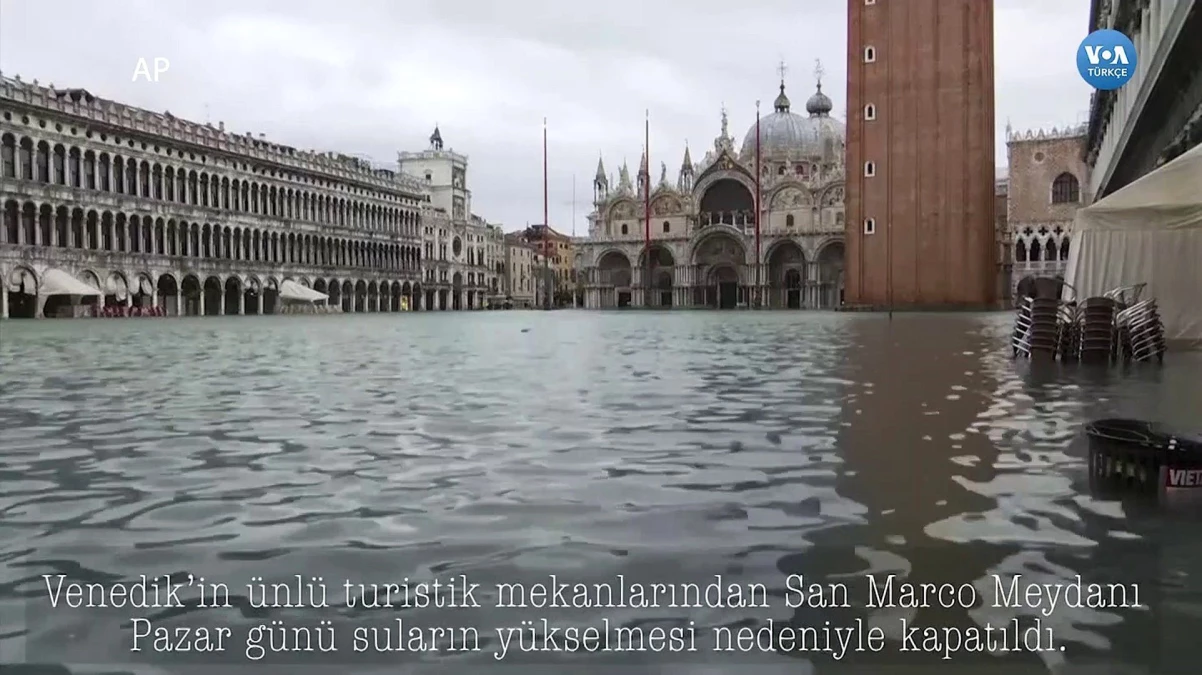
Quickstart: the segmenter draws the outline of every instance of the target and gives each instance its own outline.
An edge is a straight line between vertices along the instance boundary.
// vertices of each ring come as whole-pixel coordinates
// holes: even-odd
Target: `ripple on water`
[[[320,569],[340,577],[382,581],[463,570],[484,578],[533,580],[550,571],[598,579],[619,571],[666,581],[732,573],[780,587],[782,572],[837,580],[876,570],[981,580],[998,571],[1061,579],[1107,573],[1120,550],[1169,551],[1201,534],[1199,527],[1090,495],[1078,436],[1081,420],[1110,413],[1154,417],[1172,401],[1202,400],[1202,359],[1184,363],[1196,377],[1148,374],[1104,377],[1045,372],[1008,359],[1009,314],[881,317],[797,312],[689,313],[489,313],[387,316],[215,318],[202,321],[5,323],[0,357],[0,591],[47,568],[99,575],[188,570],[215,577]],[[1083,613],[1060,619],[1073,646],[1136,654],[1123,635],[1156,642],[1125,617]],[[86,629],[64,615],[33,640]],[[718,612],[697,615],[704,622],[764,619]],[[164,347],[195,358],[144,359]],[[459,673],[490,661],[484,656],[455,663]],[[789,658],[787,672],[809,672],[810,664]],[[91,357],[109,343],[125,346],[100,360]],[[870,615],[868,621],[894,627],[896,616]],[[1183,570],[1200,554],[1175,554]]]

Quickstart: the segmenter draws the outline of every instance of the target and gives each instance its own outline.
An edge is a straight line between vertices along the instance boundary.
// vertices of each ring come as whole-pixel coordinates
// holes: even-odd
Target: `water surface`
[[[485,584],[546,581],[549,574],[592,583],[623,575],[640,582],[761,582],[781,594],[786,574],[859,587],[865,574],[900,574],[915,582],[991,585],[990,575],[1140,584],[1149,610],[1059,610],[1042,619],[1064,652],[958,655],[951,662],[891,649],[833,660],[826,654],[636,654],[611,671],[583,655],[545,672],[875,672],[883,663],[950,672],[1038,673],[1084,665],[1131,666],[1131,672],[1193,672],[1189,640],[1202,622],[1197,575],[1202,566],[1197,514],[1092,497],[1086,480],[1080,424],[1099,415],[1123,414],[1200,427],[1202,358],[1177,354],[1166,367],[1101,372],[1013,363],[1005,350],[1009,315],[850,315],[811,313],[512,312],[0,323],[0,656],[0,661],[65,661],[130,672],[149,662],[168,673],[207,657],[128,652],[129,611],[46,610],[44,573],[97,582],[163,572],[233,581],[319,574],[341,593],[341,580],[394,582],[466,575]],[[562,624],[695,625],[701,647],[711,626],[868,622],[892,630],[901,618],[931,626],[973,626],[1034,613],[992,609],[786,609],[775,596],[772,609],[548,610],[250,610],[239,592],[228,622],[300,624],[320,616],[344,625],[510,625],[543,618]],[[331,658],[348,672],[477,672],[484,667],[527,672],[548,658],[512,654],[497,665],[494,639],[481,652]],[[150,611],[157,625],[212,625],[213,612]],[[245,665],[237,650],[215,660]]]

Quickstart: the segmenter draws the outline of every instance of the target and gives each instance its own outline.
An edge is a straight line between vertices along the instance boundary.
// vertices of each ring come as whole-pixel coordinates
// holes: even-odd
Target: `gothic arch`
[[[1066,171],[1056,176],[1051,185],[1051,204],[1074,204],[1081,202],[1080,183],[1077,177],[1070,172]]]

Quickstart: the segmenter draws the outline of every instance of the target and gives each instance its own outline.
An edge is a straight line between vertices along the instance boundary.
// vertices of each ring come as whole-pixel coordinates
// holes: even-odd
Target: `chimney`
[[[223,132],[225,131],[225,125],[223,121],[219,121],[218,129]]]

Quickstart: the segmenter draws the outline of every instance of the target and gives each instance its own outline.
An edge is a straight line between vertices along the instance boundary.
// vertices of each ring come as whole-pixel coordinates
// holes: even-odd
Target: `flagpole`
[[[542,245],[544,260],[544,309],[551,309],[551,300],[550,296],[551,288],[550,268],[549,261],[550,256],[549,241],[549,214],[547,140],[547,121],[544,116],[543,125],[543,175],[544,227],[542,235]]]
[[[761,150],[760,101],[756,100],[756,125],[755,186],[756,190],[754,222],[755,232],[755,294],[754,307],[758,309],[761,305],[761,234],[761,201],[762,197],[761,184]]]
[[[644,254],[646,258],[646,278],[643,284],[645,306],[650,307],[651,303],[652,264],[651,255],[650,214],[650,194],[651,190],[650,175],[649,130],[649,108],[645,113],[645,150],[644,155],[645,159],[644,170],[644,205],[645,247]]]

